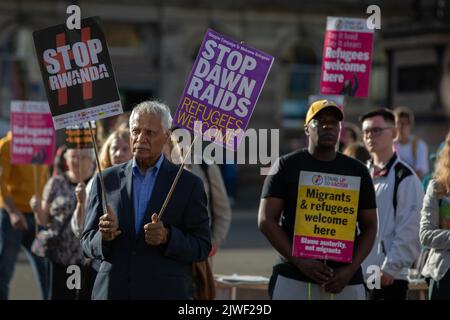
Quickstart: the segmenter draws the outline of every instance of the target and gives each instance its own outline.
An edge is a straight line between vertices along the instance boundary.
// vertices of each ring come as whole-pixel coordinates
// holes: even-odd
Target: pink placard
[[[319,237],[303,236],[294,235],[294,248],[293,255],[304,258],[317,259],[323,259],[336,261],[340,262],[349,263],[352,261],[354,242],[352,241],[329,239]]]
[[[11,123],[12,139],[11,158],[13,164],[53,164],[54,144],[55,139],[54,135],[53,122],[48,103],[44,102],[24,101],[13,101],[11,104]]]
[[[355,19],[332,17],[328,17],[327,22],[327,29],[324,42],[323,57],[321,80],[321,94],[332,94],[345,95],[366,98],[368,97],[370,74],[373,48],[374,30],[368,29],[366,23],[366,19]]]

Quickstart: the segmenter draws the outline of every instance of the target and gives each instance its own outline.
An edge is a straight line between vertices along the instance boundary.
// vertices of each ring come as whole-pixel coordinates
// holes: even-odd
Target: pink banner
[[[293,255],[304,258],[321,259],[331,260],[341,262],[349,263],[352,261],[354,241],[352,241],[329,239],[319,237],[303,236],[294,235],[294,250]]]
[[[328,17],[327,22],[327,29],[324,44],[322,69],[321,80],[321,94],[335,94],[352,96],[366,98],[368,97],[371,63],[372,62],[373,40],[374,31],[367,28],[366,19],[352,19],[346,18]]]
[[[11,157],[14,164],[52,164],[53,160],[54,146],[55,137],[54,136],[53,122],[48,103],[44,102],[22,101],[13,101],[11,104],[11,119],[12,141]]]

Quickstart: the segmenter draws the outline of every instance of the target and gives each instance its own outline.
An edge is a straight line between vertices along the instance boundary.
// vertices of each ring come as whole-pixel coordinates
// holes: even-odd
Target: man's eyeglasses
[[[363,129],[362,131],[364,136],[368,136],[370,133],[373,136],[379,136],[384,130],[388,129],[392,129],[394,127],[373,127],[375,128],[371,128]]]

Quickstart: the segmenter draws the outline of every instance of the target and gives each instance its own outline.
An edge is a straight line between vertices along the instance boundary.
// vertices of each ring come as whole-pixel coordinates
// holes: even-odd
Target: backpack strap
[[[415,165],[417,161],[416,162],[417,151],[418,143],[419,139],[415,136],[414,135],[412,142],[412,152],[414,163]]]
[[[399,184],[407,177],[411,175],[413,175],[413,173],[409,168],[402,164],[402,163],[399,162],[395,164],[394,169],[395,177],[393,195],[393,197],[394,218],[396,217],[397,209],[397,196]]]

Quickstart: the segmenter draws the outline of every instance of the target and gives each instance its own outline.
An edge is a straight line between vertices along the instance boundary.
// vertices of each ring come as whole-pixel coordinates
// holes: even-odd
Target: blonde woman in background
[[[446,137],[443,149],[439,154],[433,177],[428,186],[423,205],[421,214],[420,233],[420,238],[422,245],[431,249],[424,267],[422,271],[422,275],[431,278],[429,289],[429,300],[450,300],[450,199],[450,130]]]
[[[99,159],[102,170],[110,167],[114,165],[126,162],[132,159],[132,155],[130,145],[130,138],[129,131],[125,129],[119,129],[121,130],[114,131],[106,140],[100,152]]]

